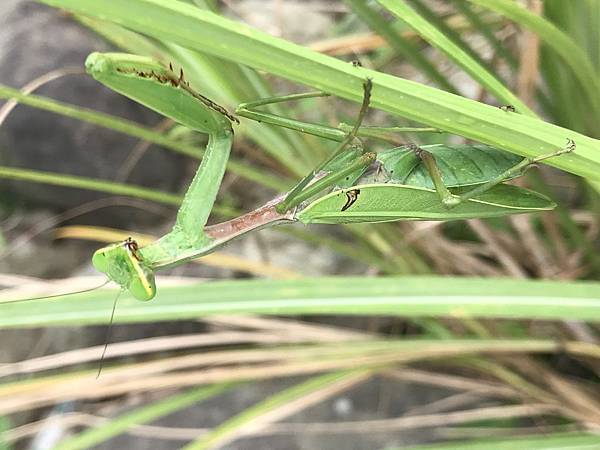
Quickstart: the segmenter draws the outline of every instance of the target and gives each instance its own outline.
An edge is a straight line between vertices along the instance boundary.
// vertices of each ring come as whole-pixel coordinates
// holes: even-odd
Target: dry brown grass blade
[[[203,317],[203,322],[229,327],[236,327],[256,329],[278,333],[293,334],[297,334],[318,340],[363,339],[367,339],[374,336],[369,333],[342,328],[336,326],[321,324],[304,322],[287,318],[266,317],[258,316],[218,316]]]
[[[96,398],[187,386],[245,380],[292,376],[359,367],[369,368],[434,358],[448,358],[466,353],[479,353],[471,348],[467,349],[460,346],[440,348],[438,344],[432,344],[430,348],[423,347],[414,350],[400,351],[394,348],[376,351],[370,346],[364,349],[365,355],[361,355],[360,352],[346,353],[340,351],[343,347],[328,345],[324,352],[308,348],[276,350],[275,352],[238,351],[220,352],[220,359],[215,358],[210,354],[179,358],[180,361],[190,358],[195,365],[199,362],[197,358],[208,357],[203,361],[208,365],[211,357],[214,365],[217,360],[236,364],[231,367],[209,368],[181,373],[170,373],[178,362],[174,359],[151,363],[136,364],[119,369],[107,370],[101,379],[94,381],[95,371],[33,382],[14,386],[7,386],[0,390],[0,412],[8,413],[69,400],[85,398]],[[550,352],[557,350],[557,345],[549,342],[540,342],[530,346],[527,352]],[[480,351],[487,353],[501,354],[507,352],[514,352],[514,346],[509,342]],[[261,363],[248,366],[238,365],[244,357],[247,361],[251,355]],[[272,362],[263,362],[270,356]],[[92,382],[94,387],[90,389]]]
[[[522,33],[519,57],[519,70],[517,80],[517,93],[520,99],[530,107],[535,107],[534,95],[539,76],[540,40],[537,34],[527,29],[523,29]],[[543,2],[539,0],[528,0],[528,9],[537,15],[543,15]]]
[[[434,427],[440,425],[458,424],[486,420],[491,420],[552,415],[557,413],[556,408],[550,405],[538,403],[536,404],[479,408],[462,411],[458,411],[442,414],[433,414],[387,419],[350,422],[324,423],[280,424],[274,424],[266,430],[269,434],[298,432],[301,428],[301,433],[315,434],[368,433],[390,431],[396,431],[401,429]]]
[[[264,430],[269,430],[274,422],[279,421],[311,406],[320,403],[333,396],[352,388],[356,385],[365,381],[371,376],[370,372],[365,371],[331,384],[323,388],[289,402],[258,417],[239,428],[234,433],[224,436],[219,440],[212,443],[215,448],[221,447],[237,439],[242,436],[246,436],[260,434]]]
[[[200,347],[249,344],[277,344],[311,342],[317,341],[316,336],[297,333],[282,335],[283,334],[234,331],[220,332],[147,338],[111,344],[106,352],[105,359],[151,353],[195,348]],[[79,364],[98,360],[105,345],[99,345],[91,347],[63,352],[30,359],[14,363],[0,365],[0,377],[21,374],[27,374]],[[347,340],[347,337],[337,336],[332,333],[328,334],[322,333],[318,340],[324,342]]]
[[[468,392],[462,392],[453,394],[432,402],[408,409],[404,415],[408,417],[413,416],[417,416],[433,414],[440,414],[454,410],[465,409],[469,407],[476,407],[489,406],[490,402],[484,393]]]
[[[529,378],[537,381],[538,385],[543,385],[547,387],[547,391],[551,393],[557,399],[556,401],[560,406],[564,414],[571,417],[580,422],[588,423],[596,427],[600,427],[600,399],[595,392],[590,391],[590,388],[583,385],[582,383],[568,380],[544,364],[538,362],[530,358],[518,357],[509,363],[521,372],[527,374]]]
[[[531,218],[525,215],[510,216],[510,222],[519,235],[521,244],[527,251],[528,257],[526,262],[538,277],[543,278],[550,278],[560,271],[555,262],[551,257],[533,226],[531,222]]]
[[[338,37],[321,41],[312,43],[309,47],[319,52],[334,56],[362,54],[384,47],[388,47],[387,42],[381,37],[373,33],[369,32],[367,33],[356,34],[348,36]]]
[[[69,413],[58,417],[56,416],[9,430],[2,435],[7,442],[14,442],[34,435],[50,423],[65,430],[77,427],[92,427],[101,425],[107,422],[108,418],[79,413]],[[155,439],[162,439],[178,441],[189,441],[197,438],[209,431],[209,428],[170,427],[154,425],[134,425],[125,432],[130,435]],[[457,427],[446,427],[442,420],[439,425],[433,425],[437,435],[457,439],[472,439],[476,437],[486,438],[506,436],[515,436],[515,428],[469,427],[464,426],[462,422],[456,422]],[[280,422],[268,425],[252,434],[256,436],[267,436],[271,434],[302,434],[304,423]],[[539,425],[533,427],[518,427],[518,434],[525,434],[544,433],[548,434],[562,432],[577,431],[581,430],[575,426],[567,427],[562,426],[558,427]],[[381,419],[379,423],[391,422],[389,428],[383,425],[384,431],[395,431],[392,425],[396,424],[403,430],[420,428],[419,420],[413,426],[405,421],[396,422],[397,418]],[[350,422],[362,426],[368,426],[368,422],[360,421]],[[311,434],[319,434],[316,430]],[[349,422],[336,422],[344,424]],[[446,415],[440,415],[441,419]]]
[[[54,70],[32,80],[26,84],[21,88],[21,92],[25,94],[30,94],[32,93],[44,85],[50,82],[68,75],[83,75],[85,72],[82,67],[76,66],[78,67],[65,67],[61,69]],[[8,116],[19,103],[13,99],[8,99],[0,109],[0,126],[2,125]]]
[[[480,246],[475,247],[456,242],[448,239],[442,233],[441,227],[429,227],[421,228],[421,224],[404,224],[403,229],[408,229],[408,243],[419,249],[423,253],[431,260],[437,273],[446,274],[459,274],[489,276],[500,276],[504,272],[480,257],[481,253]]]
[[[415,383],[431,385],[475,393],[482,395],[498,397],[513,398],[519,397],[519,392],[509,386],[494,382],[477,380],[455,375],[435,373],[425,371],[406,368],[401,369],[387,370],[381,374],[400,380]]]
[[[22,395],[12,395],[0,400],[0,411],[5,414],[53,404],[59,402],[78,399],[95,399],[146,391],[152,391],[234,381],[269,379],[276,377],[283,377],[313,374],[335,370],[384,365],[393,363],[398,357],[392,355],[352,358],[335,361],[327,361],[306,363],[264,364],[258,367],[244,366],[202,370],[148,377],[144,379],[131,379],[109,385],[104,383],[91,389],[95,374],[90,373],[84,381],[80,380],[56,383],[52,387]]]
[[[65,294],[90,288],[102,286],[106,282],[106,278],[102,276],[80,276],[61,279],[48,280],[30,278],[28,282],[11,288],[0,291],[0,304],[3,300],[26,299],[41,296],[47,296]],[[156,277],[162,286],[179,286],[206,281],[206,279],[191,277],[165,276]]]
[[[501,266],[506,270],[506,274],[520,278],[526,278],[526,274],[519,264],[518,260],[511,255],[498,241],[494,234],[484,222],[478,219],[472,219],[467,221],[469,226],[488,246],[497,259]]]

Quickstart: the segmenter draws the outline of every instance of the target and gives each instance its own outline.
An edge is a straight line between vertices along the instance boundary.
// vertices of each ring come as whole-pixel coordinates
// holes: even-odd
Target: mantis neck
[[[177,265],[189,260],[197,258],[212,252],[217,248],[249,232],[283,223],[296,221],[294,210],[283,213],[277,213],[276,206],[284,197],[277,197],[264,205],[250,212],[225,222],[205,227],[202,234],[206,238],[194,247],[190,247],[176,252],[164,250],[174,248],[181,244],[182,236],[174,230],[154,243],[139,250],[146,262],[152,270],[158,270]]]
[[[233,139],[233,132],[229,126],[209,135],[209,140],[200,165],[185,195],[179,210],[173,229],[167,234],[151,244],[139,250],[139,254],[147,267],[152,268],[170,265],[183,259],[189,259],[186,255],[203,249],[212,244],[212,239],[203,231],[211,211],[224,175]]]

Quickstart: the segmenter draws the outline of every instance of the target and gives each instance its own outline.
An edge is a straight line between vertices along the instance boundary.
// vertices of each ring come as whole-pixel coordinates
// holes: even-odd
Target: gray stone
[[[24,168],[113,180],[116,172],[126,159],[137,140],[119,133],[55,114],[25,106],[17,106],[0,129],[0,163]],[[87,55],[94,50],[105,51],[111,49],[103,40],[75,22],[72,18],[59,11],[28,0],[13,0],[0,3],[0,82],[13,87],[19,87],[50,71],[66,67],[82,67]],[[107,89],[86,75],[69,75],[46,84],[35,93],[66,102],[101,111],[149,125],[158,124],[160,117],[143,107]],[[129,177],[129,182],[166,190],[172,190],[181,185],[184,159],[162,149],[150,148]],[[56,210],[63,210],[107,195],[78,189],[54,187],[27,182],[3,182],[3,192],[8,185],[15,200],[41,205]],[[131,217],[126,210],[120,217]]]

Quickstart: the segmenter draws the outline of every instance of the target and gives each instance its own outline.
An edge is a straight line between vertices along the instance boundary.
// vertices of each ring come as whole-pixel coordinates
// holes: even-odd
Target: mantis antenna
[[[48,296],[44,296],[29,298],[18,299],[0,300],[0,304],[4,304],[17,303],[31,301],[41,300],[66,296],[71,295],[79,294],[93,291],[102,288],[112,281],[108,278],[106,281],[99,285],[92,288],[87,288],[82,290],[50,295]]]
[[[109,344],[112,328],[114,321],[114,317],[118,300],[123,290],[121,289],[115,297],[113,304],[112,310],[108,327],[106,331],[105,340],[103,349],[96,378],[97,379],[99,378],[102,371],[104,361],[107,349]]]

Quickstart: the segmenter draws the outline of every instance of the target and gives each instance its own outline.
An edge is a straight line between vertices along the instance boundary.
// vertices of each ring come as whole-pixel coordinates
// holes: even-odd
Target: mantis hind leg
[[[413,149],[423,162],[427,171],[432,179],[436,190],[443,204],[448,208],[452,208],[470,199],[478,196],[486,192],[495,186],[507,180],[523,175],[528,168],[541,161],[559,156],[563,154],[572,152],[577,148],[575,143],[572,139],[567,139],[567,145],[563,148],[551,153],[542,155],[535,157],[525,158],[517,164],[501,173],[497,176],[467,192],[457,195],[452,194],[443,182],[440,170],[432,154],[414,145],[412,147]]]

